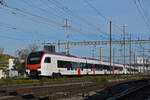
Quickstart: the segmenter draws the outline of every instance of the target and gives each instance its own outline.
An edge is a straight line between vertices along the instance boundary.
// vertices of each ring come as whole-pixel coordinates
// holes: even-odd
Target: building
[[[14,60],[16,59],[11,58],[9,59],[8,60],[8,69],[11,70],[15,68],[13,67],[14,65]]]
[[[11,58],[9,59],[8,60],[8,65],[9,75],[7,76],[12,77],[17,77],[18,75],[18,71],[14,70],[15,63],[14,65],[14,63],[15,59]]]
[[[4,72],[2,71],[4,70],[0,70],[0,79],[7,77],[6,76]]]
[[[2,60],[0,67],[1,68],[0,71],[0,79],[8,77],[14,77],[18,76],[18,71],[14,70],[14,63],[15,57],[11,56],[7,54],[1,54],[0,56],[1,62]]]
[[[136,64],[138,67],[140,72],[143,73],[150,73],[150,60],[148,59],[143,59],[143,57],[138,57],[137,60],[137,64]]]

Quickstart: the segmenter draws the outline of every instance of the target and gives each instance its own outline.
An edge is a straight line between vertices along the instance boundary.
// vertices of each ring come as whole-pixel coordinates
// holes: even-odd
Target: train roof
[[[72,57],[76,57],[78,56],[68,55],[67,55],[63,53],[55,52],[44,51],[46,50],[42,51],[38,51],[32,52],[30,53],[40,53],[38,52],[45,53],[52,54],[65,56]]]
[[[101,60],[91,58],[83,57],[79,57],[72,55],[67,55],[63,53],[55,52],[43,51],[37,51],[33,52],[30,53],[34,53],[41,53],[39,52],[44,53],[52,54],[59,55],[69,57],[74,57],[82,59],[95,60],[99,61]]]
[[[38,52],[51,54],[64,56],[69,57],[73,57],[83,59],[92,60],[97,61],[101,61],[98,59],[96,59],[84,57],[79,57],[72,55],[67,55],[63,53],[55,52],[51,52],[43,50],[44,51],[36,51],[31,53],[37,53],[35,52],[39,53]],[[110,63],[107,61],[103,61],[101,62]],[[123,64],[117,63],[114,64],[122,65]]]

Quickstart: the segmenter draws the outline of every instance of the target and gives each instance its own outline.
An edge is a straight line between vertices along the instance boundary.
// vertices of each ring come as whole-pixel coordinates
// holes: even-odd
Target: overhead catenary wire
[[[95,7],[87,0],[84,0],[84,2],[86,2],[90,8],[92,8],[98,15],[104,19],[106,20],[104,21],[110,22],[111,21],[112,22],[110,19],[105,16]],[[111,24],[114,25],[116,27],[122,32],[122,30],[117,24],[113,23]]]
[[[31,4],[24,0],[22,0],[24,3],[31,7],[36,8],[41,11],[43,11],[47,13],[49,12],[41,8]],[[80,33],[85,33],[80,31],[80,30],[73,28],[71,29],[74,31],[76,31]],[[54,16],[61,17],[57,15],[56,15]]]
[[[107,34],[108,33],[104,32],[99,28],[95,25],[91,23],[84,18],[82,18],[82,17],[78,15],[73,13],[71,9],[70,11],[70,8],[66,6],[65,6],[61,3],[55,0],[47,0],[52,4],[53,4],[60,9],[65,12],[69,14],[73,17],[73,16],[79,19],[83,22],[87,24],[87,25],[91,27],[91,26],[101,33],[103,34]]]
[[[66,19],[64,18],[65,17],[61,18],[62,16],[57,15],[59,14],[54,14],[54,13],[46,10],[42,8],[35,5],[31,4],[27,1],[25,0],[21,0],[21,1],[30,7],[35,8],[38,10],[39,10],[49,15],[50,15],[50,14],[55,16],[56,17],[63,19]],[[41,2],[42,2],[42,1],[41,0]],[[59,24],[60,24],[60,23],[59,22]]]
[[[16,11],[19,11],[21,13],[26,14],[30,16],[36,17],[43,19],[43,17],[33,14],[29,12],[24,11],[18,8],[11,7],[7,5],[4,5],[10,9],[12,9]],[[79,30],[74,28],[73,28],[72,29],[73,31],[77,31],[81,33],[84,33]],[[48,24],[50,23],[46,23],[44,22],[38,21],[39,22],[44,24]],[[35,22],[35,20],[33,19],[29,19],[31,20]],[[26,16],[25,14],[24,16]],[[30,15],[30,14],[31,14],[32,15]],[[44,17],[44,19],[45,19],[45,18]],[[102,37],[102,36],[101,35],[101,37]],[[37,22],[37,21],[36,21],[36,22]]]
[[[148,21],[147,22],[150,29],[150,22],[149,17],[146,12],[141,3],[140,0],[138,0],[139,4],[144,16],[146,17],[144,18]]]
[[[51,26],[50,28],[52,28],[53,25],[47,22],[48,21],[43,21],[39,19],[37,20],[35,16],[30,15],[23,12],[19,12],[21,11],[17,12],[16,9],[14,12],[14,9],[8,8],[9,9],[5,8],[1,8],[1,9],[6,10],[10,12],[11,12],[12,15],[20,15],[25,18],[29,20],[30,20],[35,23],[42,24],[46,25]],[[11,9],[13,11],[8,10]]]
[[[139,7],[136,0],[132,0],[135,5],[137,10],[141,16],[144,21],[144,22],[149,30],[150,30],[150,26],[149,23],[148,23],[146,18],[144,14],[143,13],[143,12]]]
[[[55,25],[59,25],[61,24],[57,22],[49,19],[50,18],[43,17],[39,15],[31,13],[31,12],[26,11],[19,8],[13,7],[14,6],[4,5],[6,7],[10,9],[12,9],[16,11],[18,11],[25,14],[32,16],[36,18],[38,18],[50,23],[57,24]]]
[[[1,38],[7,39],[20,41],[24,42],[28,40],[30,39],[27,39],[19,38],[8,36],[0,35],[0,39]]]
[[[28,19],[33,20],[31,21],[43,24],[47,24],[50,25],[50,24],[42,21],[33,19],[29,17],[27,15],[32,16],[35,17],[36,17],[40,18],[38,17],[42,18],[39,16],[33,15],[35,14],[30,15],[30,13],[24,11],[19,9],[20,8],[14,8],[7,5],[4,5],[9,9],[5,9],[6,10],[11,9],[12,10],[19,11],[20,16],[21,15],[25,17],[28,17]],[[15,29],[18,30],[18,29],[24,31],[29,32],[27,33],[38,34],[42,36],[42,37],[47,36],[45,37],[49,38],[49,36],[44,34],[41,34],[38,32],[35,33],[35,32],[28,31],[17,27],[17,29],[15,26],[9,25],[7,25],[7,29],[8,27],[9,26],[9,28]],[[14,13],[14,15],[18,14],[18,12],[12,12],[13,15]],[[50,38],[55,38],[53,37],[52,37]],[[3,9],[5,8],[1,8]],[[27,14],[26,16],[25,14],[26,14]]]
[[[42,2],[40,3],[46,4],[49,8],[54,10],[58,8],[56,7],[57,8],[52,7],[46,2],[43,0],[39,0]],[[66,12],[63,12],[55,14],[56,16],[57,17],[63,19],[63,20],[66,19],[64,16],[60,16],[59,14],[66,14]],[[81,23],[74,21],[73,22],[70,18],[69,21],[70,22],[73,24],[76,24],[78,26],[81,26]],[[79,32],[84,33],[82,31],[81,32],[79,28],[77,32],[78,32],[81,33]],[[83,30],[87,28],[82,28],[82,30]],[[57,9],[56,12],[58,11]],[[85,27],[85,26],[84,25],[84,27]],[[72,30],[72,27],[71,28]],[[82,27],[80,27],[80,28],[81,28]],[[77,30],[77,29],[76,28],[76,30]],[[86,33],[86,32],[85,31],[85,33]]]
[[[60,2],[56,1],[54,2],[52,3],[56,5],[55,6],[59,8],[65,12],[67,11],[64,9],[68,9],[68,7],[63,6]],[[72,28],[71,26],[71,30],[82,34],[87,34],[88,31],[86,32],[81,31],[81,30],[74,27]],[[107,39],[107,38],[101,35],[98,36],[105,39]],[[71,21],[73,20],[70,20],[71,22],[76,24],[78,23]],[[59,3],[61,6],[60,6],[57,4],[55,2]],[[71,12],[74,16],[74,12],[73,14],[71,10],[68,11]],[[50,0],[47,1],[52,2]],[[40,0],[40,1],[41,1],[42,0]],[[62,6],[64,7],[61,7]],[[79,26],[80,26],[80,25],[79,24]],[[84,29],[85,29],[85,28],[84,27]],[[91,31],[91,33],[92,33],[92,32]]]
[[[87,33],[85,32],[81,32],[81,30],[73,28],[70,30],[75,31],[81,33]],[[45,24],[45,22],[41,22],[44,24]],[[103,38],[104,38],[104,36],[100,36]],[[105,19],[107,18],[104,16],[102,16],[106,18]],[[32,19],[32,20],[36,21],[33,19]],[[30,15],[29,13],[28,15]],[[46,24],[48,24],[47,22]],[[49,1],[50,0],[48,0],[48,1]],[[55,0],[53,0],[53,1],[54,1]],[[15,8],[15,10],[16,10],[16,9]],[[24,12],[23,11],[23,13],[24,13]],[[39,22],[39,21],[38,20],[38,22]]]
[[[96,29],[97,30],[93,29],[95,31],[97,31],[98,28],[97,28],[98,27],[94,25],[89,22],[85,19],[80,16],[75,14],[67,7],[63,5],[59,2],[55,0],[48,0],[49,2],[53,4],[64,12],[66,12],[67,13],[73,17],[80,19],[82,22],[86,23],[86,25],[90,26],[89,29],[96,28]],[[108,36],[107,38],[101,35],[97,36],[99,35],[96,36],[103,38],[101,39],[108,39]],[[79,32],[80,31],[80,33],[84,33],[82,32],[79,30],[71,28],[74,30],[77,30]],[[103,35],[108,35],[104,33],[106,32],[101,32],[99,33],[103,33]],[[91,28],[91,26],[92,26],[92,27]],[[91,33],[92,33],[92,32],[91,31]],[[98,33],[98,32],[97,32],[97,33]]]
[[[33,5],[28,3],[28,2],[24,0],[20,0],[22,1],[28,5],[29,6],[33,6],[33,8],[36,8],[47,13],[49,13],[49,12],[43,9]],[[78,29],[77,29],[73,27],[73,28],[70,29],[73,31],[78,32],[84,34],[87,32],[83,32]],[[104,36],[100,35],[100,37],[105,38]],[[54,16],[61,17],[57,15],[56,15]],[[63,18],[64,18],[64,17],[63,16]]]
[[[4,23],[0,22],[0,26],[2,26],[12,30],[18,30],[23,32],[27,34],[28,34],[41,35],[39,36],[50,38],[50,37],[50,36],[44,34],[40,34],[39,32],[30,31],[23,28],[17,26],[11,25]],[[53,38],[55,37],[51,37],[52,38]]]
[[[101,13],[96,7],[91,4],[93,3],[89,3],[93,1],[85,0],[83,1],[86,2],[88,6],[94,10],[97,14],[108,22],[112,21],[112,25],[117,28],[120,32],[122,32],[123,31],[120,25],[119,25],[115,22],[110,19]],[[132,34],[134,37],[138,37],[136,35]],[[130,32],[125,32],[128,33]],[[120,35],[121,34],[123,33],[120,33]]]
[[[87,0],[84,0],[88,5],[90,7],[96,12],[98,12],[96,13],[107,21],[110,22],[112,20],[110,19],[105,16],[95,7]],[[111,23],[116,27],[121,31],[122,31],[122,29],[118,24],[114,23]]]

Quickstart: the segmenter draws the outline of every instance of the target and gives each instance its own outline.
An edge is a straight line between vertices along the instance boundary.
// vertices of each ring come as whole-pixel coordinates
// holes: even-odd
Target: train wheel
[[[59,73],[53,73],[52,76],[52,78],[56,79],[54,78],[60,78],[61,76],[61,74]]]

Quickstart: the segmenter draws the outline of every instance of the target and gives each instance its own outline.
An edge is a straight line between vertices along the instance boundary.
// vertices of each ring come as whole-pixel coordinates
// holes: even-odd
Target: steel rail
[[[141,89],[145,88],[145,87],[150,85],[150,83],[137,87],[132,87],[128,89],[127,89],[124,91],[120,93],[106,99],[107,100],[116,100],[121,98],[127,95],[131,95],[130,94],[135,92]]]

